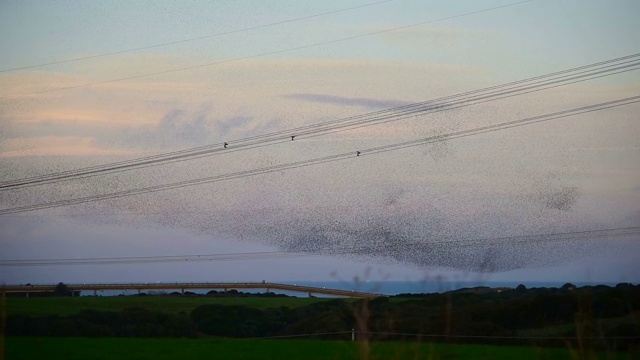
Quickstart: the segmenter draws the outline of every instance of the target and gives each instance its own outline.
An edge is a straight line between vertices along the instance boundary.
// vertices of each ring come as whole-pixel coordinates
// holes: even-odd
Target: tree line
[[[339,299],[325,301],[295,308],[281,307],[261,310],[242,306],[224,305],[202,305],[187,313],[168,313],[140,308],[130,308],[118,311],[83,310],[71,316],[41,316],[10,315],[7,320],[7,332],[9,336],[78,336],[101,337],[217,337],[242,338],[290,336],[304,334],[322,334],[317,338],[348,339],[353,328],[358,338],[372,340],[409,340],[465,342],[504,344],[534,344],[542,346],[561,346],[587,339],[596,347],[620,350],[639,345],[640,323],[640,285],[620,284],[614,287],[602,286],[576,288],[571,283],[559,288],[540,288],[528,289],[521,287],[499,291],[485,288],[466,289],[439,294],[405,294],[397,296],[354,301]]]

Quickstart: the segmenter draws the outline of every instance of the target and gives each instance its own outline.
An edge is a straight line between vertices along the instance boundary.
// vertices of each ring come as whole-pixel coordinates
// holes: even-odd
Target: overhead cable
[[[392,108],[290,129],[209,145],[133,159],[59,172],[0,182],[0,191],[17,188],[34,186],[132,170],[176,162],[180,162],[251,149],[290,141],[292,137],[300,139],[324,135],[416,117],[502,99],[603,77],[640,69],[640,53],[574,68],[499,85]]]
[[[380,34],[414,27],[475,14],[486,12],[531,2],[536,0],[525,0],[522,1],[480,10],[411,24],[377,31],[369,32],[347,37],[309,44],[278,50],[224,60],[185,67],[171,69],[132,76],[80,84],[26,93],[19,93],[1,96],[0,99],[29,96],[87,87],[92,86],[137,79],[166,74],[180,72],[229,63],[258,58],[300,50],[347,41]]]
[[[31,65],[7,69],[0,70],[0,73],[5,72],[10,72],[61,64],[86,60],[133,52],[145,50],[190,42],[228,35],[280,25],[324,16],[363,8],[389,2],[393,0],[385,0],[352,7],[335,10],[327,12],[310,15],[302,17],[284,20],[256,26],[227,31],[195,37],[173,41],[122,50],[66,59]]]
[[[313,256],[340,255],[376,255],[376,252],[384,252],[393,251],[399,248],[403,250],[411,249],[422,250],[429,248],[445,247],[449,248],[499,245],[511,245],[525,243],[531,243],[554,242],[640,235],[640,227],[622,227],[614,228],[515,236],[471,239],[448,239],[392,244],[357,245],[352,247],[326,248],[317,248],[301,249],[294,252],[290,251],[274,251],[204,254],[175,255],[165,256],[137,256],[115,257],[64,258],[0,260],[0,266],[9,267],[40,266],[95,265],[167,263],[184,262],[207,262],[278,259]]]
[[[403,149],[420,145],[438,142],[480,134],[498,131],[515,127],[524,126],[611,108],[628,105],[640,102],[640,95],[615,100],[537,116],[459,131],[413,140],[364,149],[354,149],[353,151],[304,160],[282,164],[189,180],[135,189],[126,190],[109,193],[43,203],[0,209],[0,215],[12,214],[43,209],[54,208],[106,200],[187,187],[249,177],[264,174],[356,158],[360,159],[365,156]]]

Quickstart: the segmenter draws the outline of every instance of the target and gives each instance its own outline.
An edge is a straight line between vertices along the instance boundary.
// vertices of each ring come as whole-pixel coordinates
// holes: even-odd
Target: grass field
[[[118,311],[130,307],[137,307],[170,313],[188,312],[201,305],[211,304],[238,305],[260,309],[279,307],[296,307],[329,300],[325,298],[307,298],[285,297],[278,298],[258,297],[198,297],[164,296],[116,296],[112,297],[36,297],[29,298],[15,297],[7,297],[7,315],[26,315],[35,316],[58,315],[64,316],[74,314],[86,309],[106,311]]]
[[[14,338],[6,339],[6,360],[49,359],[81,360],[118,359],[122,360],[205,359],[257,359],[441,359],[532,359],[575,359],[579,358],[600,359],[633,359],[633,354],[614,353],[598,354],[580,354],[568,349],[505,346],[444,344],[385,342],[371,343],[367,347],[358,342],[344,341],[298,340],[255,340],[191,339],[73,338]]]

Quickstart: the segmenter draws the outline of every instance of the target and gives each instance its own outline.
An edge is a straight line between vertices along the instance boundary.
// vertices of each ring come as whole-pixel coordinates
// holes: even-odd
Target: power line
[[[1,209],[0,215],[12,214],[43,209],[54,208],[125,197],[218,182],[270,173],[355,158],[357,150],[359,157],[393,151],[416,146],[459,138],[543,122],[631,104],[640,102],[640,95],[635,96],[543,115],[485,126],[414,140],[365,149],[358,149],[348,152],[283,164],[219,175],[166,184],[152,186],[144,188],[133,189],[104,194],[88,196],[79,198]]]
[[[495,92],[489,95],[485,95],[469,98],[452,103],[442,104],[437,105],[425,112],[421,109],[415,110],[402,114],[402,117],[376,119],[375,125],[372,121],[363,121],[341,126],[338,130],[327,132],[328,133],[339,132],[361,128],[419,116],[430,113],[456,109],[469,106],[531,93],[594,79],[640,69],[640,62],[638,63],[621,66],[613,69],[604,70],[595,72],[585,75],[570,77],[565,79],[547,82],[533,86],[528,86],[501,92]],[[324,134],[312,135],[307,137],[319,136]],[[597,75],[604,73],[606,75]]]
[[[131,76],[101,81],[87,83],[27,93],[19,93],[1,96],[0,99],[28,96],[80,88],[129,80],[133,80],[152,76],[185,71],[212,66],[273,55],[326,45],[367,37],[428,24],[486,12],[513,6],[534,1],[536,0],[526,0],[518,2],[451,16],[425,21],[403,26],[386,29],[332,40],[297,46],[285,49],[277,50],[251,55],[197,65],[166,70]]]
[[[524,243],[556,242],[563,241],[618,237],[625,236],[640,235],[640,227],[622,227],[614,228],[528,235],[501,237],[469,239],[443,240],[394,244],[377,244],[366,246],[331,248],[311,248],[300,250],[296,252],[284,251],[244,252],[234,253],[200,254],[160,256],[144,256],[73,258],[25,259],[19,260],[0,260],[0,266],[10,267],[15,266],[41,266],[96,265],[134,264],[185,262],[202,262],[277,259],[300,257],[353,254],[358,255],[375,255],[375,251],[392,251],[398,248],[419,250],[431,249],[435,246],[463,247],[486,246],[508,243],[510,245]],[[313,254],[300,252],[314,252]]]
[[[292,136],[298,139],[302,139],[405,119],[506,98],[589,80],[640,69],[639,53],[626,56],[508,83],[402,106],[300,127],[225,142],[225,146],[215,144],[128,160],[25,178],[0,182],[0,191],[15,188],[33,186],[126,171],[164,164],[190,160],[288,142]]]
[[[297,18],[289,19],[261,25],[222,32],[190,38],[140,47],[104,53],[49,62],[1,70],[0,73],[5,72],[10,72],[35,68],[85,60],[145,50],[196,41],[221,36],[228,35],[280,25],[324,16],[363,8],[381,4],[392,1],[393,0],[385,0],[371,3],[369,3],[357,6],[320,13]]]
[[[533,124],[576,115],[627,105],[640,102],[640,95],[593,105],[586,106],[574,109],[518,120],[466,130],[460,131],[453,133],[436,136],[425,139],[415,140],[372,148],[365,150],[361,150],[361,154],[365,155],[402,149],[423,144],[442,141],[502,130],[510,128]]]
[[[290,134],[301,134],[296,136],[303,136],[327,132],[339,128],[350,131],[350,126],[370,123],[382,121],[386,122],[399,120],[401,115],[409,115],[413,117],[423,114],[426,109],[429,113],[459,108],[458,104],[465,106],[469,105],[472,100],[478,103],[500,99],[534,91],[545,90],[549,88],[592,79],[594,75],[606,71],[609,76],[620,72],[612,72],[624,67],[628,71],[637,70],[632,66],[639,66],[640,62],[634,64],[628,61],[614,65],[623,65],[612,69],[610,64],[590,73],[580,72],[581,76],[568,78],[568,80],[579,79],[575,81],[568,82],[565,74],[565,79],[545,83],[539,82],[535,86],[527,87],[512,88],[507,92],[493,92],[488,96],[481,96],[461,98],[466,95],[508,86],[513,83],[506,84],[446,97],[375,112],[287,130],[231,141],[233,151],[238,151],[242,149],[260,147],[259,144],[288,141]],[[222,147],[218,144],[214,144],[200,147],[107,164],[26,178],[0,182],[0,190],[10,188],[57,182],[78,177],[87,177],[108,172],[121,172],[129,169],[170,162],[188,160],[209,156],[222,154],[227,147]],[[442,100],[462,98],[455,102],[443,103]],[[523,79],[515,83],[524,83]],[[553,83],[557,85],[543,87]],[[521,92],[533,88],[533,91]]]
[[[581,339],[586,340],[593,340],[636,339],[640,339],[640,336],[520,336],[514,335],[510,336],[490,335],[466,335],[444,334],[432,334],[410,333],[388,332],[356,331],[355,332],[356,334],[379,335],[407,336],[416,337],[423,337],[427,338],[431,337],[446,338],[486,339],[503,339],[526,340],[577,340]]]
[[[294,338],[309,337],[333,335],[377,335],[396,336],[422,338],[441,338],[464,339],[481,339],[524,340],[631,340],[640,339],[640,336],[540,336],[498,335],[459,335],[455,334],[411,333],[389,332],[379,332],[369,331],[352,330],[348,331],[341,331],[283,335],[242,338],[249,340],[258,340],[279,339]]]
[[[319,336],[336,335],[375,335],[396,336],[422,338],[440,338],[463,339],[490,339],[513,340],[631,340],[640,339],[640,336],[540,336],[498,335],[459,335],[455,334],[411,333],[389,332],[359,331],[361,330],[351,330],[347,331],[341,331],[297,334],[281,335],[277,335],[243,338],[249,340],[263,340],[276,339],[299,338],[305,337],[308,338]]]
[[[248,340],[257,340],[276,339],[295,338],[306,337],[323,336],[330,335],[351,334],[353,331],[339,331],[335,332],[329,332],[311,333],[299,334],[281,335],[277,335],[257,337],[242,338]]]
[[[76,199],[71,199],[48,203],[5,209],[0,210],[0,215],[15,213],[34,210],[65,206],[97,201],[124,197],[134,195],[180,188],[185,187],[252,176],[314,165],[353,158],[354,152],[344,153],[290,163],[249,170],[168,184],[154,186],[145,188],[128,190],[107,194],[90,196]],[[391,151],[424,144],[436,142],[488,132],[500,130],[507,128],[556,119],[579,114],[640,102],[640,96],[630,97],[613,101],[560,112],[487,126],[421,139],[362,150],[359,150],[362,155]]]

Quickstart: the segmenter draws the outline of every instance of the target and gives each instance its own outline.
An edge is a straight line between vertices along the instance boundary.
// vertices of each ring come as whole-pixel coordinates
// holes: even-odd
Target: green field
[[[579,358],[600,359],[632,359],[634,354],[605,353],[607,354],[583,354],[567,349],[503,346],[386,342],[379,342],[366,345],[357,342],[345,341],[297,340],[260,340],[184,339],[80,338],[24,338],[6,338],[6,359],[11,360],[43,359],[88,360],[108,359],[133,360],[151,359],[155,360],[172,359],[302,359],[490,359],[498,360],[503,359],[575,359]]]
[[[7,315],[24,315],[35,316],[58,315],[63,316],[75,314],[83,310],[88,309],[103,311],[120,311],[125,308],[140,307],[149,310],[171,313],[183,312],[188,313],[198,306],[210,304],[237,305],[260,309],[279,307],[297,307],[323,301],[332,300],[327,298],[267,297],[198,297],[176,296],[115,296],[111,297],[34,297],[30,298],[16,297],[7,297]]]

